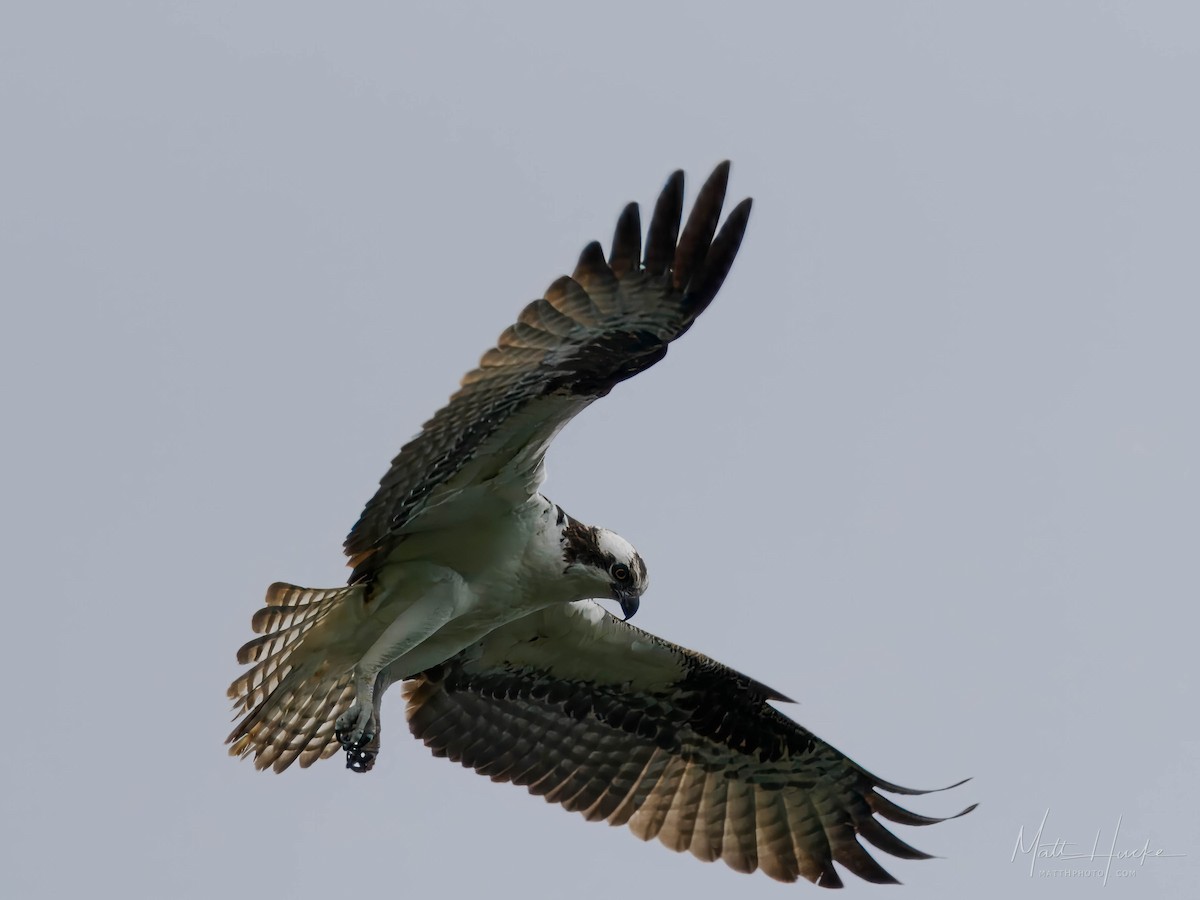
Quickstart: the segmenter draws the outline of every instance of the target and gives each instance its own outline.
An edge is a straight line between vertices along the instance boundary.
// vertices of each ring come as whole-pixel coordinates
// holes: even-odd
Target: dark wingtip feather
[[[830,889],[840,889],[844,888],[844,882],[830,863],[827,868],[822,871],[813,882],[817,886]]]
[[[662,275],[674,259],[682,211],[684,182],[684,174],[682,170],[676,170],[669,178],[656,203],[648,230],[645,253],[644,266],[647,272],[652,275]]]
[[[585,283],[597,278],[611,278],[612,274],[600,244],[596,241],[592,241],[585,246],[581,253],[572,277],[576,282]]]
[[[640,210],[637,203],[629,203],[623,210],[618,220],[614,233],[609,261],[610,268],[618,278],[639,267],[641,263],[641,233]]]
[[[701,188],[679,239],[672,266],[674,284],[677,289],[685,289],[694,273],[700,269],[707,254],[718,224],[726,192],[731,165],[727,159],[716,167]]]
[[[943,817],[933,817],[915,813],[900,806],[886,797],[872,791],[866,795],[867,802],[873,813],[879,815],[888,820],[900,824],[912,826],[923,826],[942,823],[950,819],[957,818],[967,814],[976,808],[979,804],[973,804],[958,813]]]
[[[706,309],[718,292],[730,270],[744,236],[752,206],[752,198],[746,198],[736,205],[724,222],[712,243],[704,259],[703,264],[687,286],[687,299],[689,306],[689,316],[693,319]]]
[[[834,859],[851,872],[869,883],[882,884],[899,884],[900,882],[866,851],[857,840],[850,838],[837,846],[834,853]]]
[[[860,836],[880,850],[902,859],[921,860],[935,858],[931,855],[913,847],[902,840],[882,825],[878,820],[868,817],[857,823],[857,830]]]
[[[943,787],[932,789],[914,789],[905,787],[879,779],[875,776],[867,773],[876,787],[891,793],[906,795],[922,795],[950,790],[958,787],[970,781],[970,776],[957,782]]]
[[[761,695],[765,700],[788,703],[795,703],[798,702],[779,691],[755,679],[750,679],[743,675],[741,677],[745,678],[753,690]]]

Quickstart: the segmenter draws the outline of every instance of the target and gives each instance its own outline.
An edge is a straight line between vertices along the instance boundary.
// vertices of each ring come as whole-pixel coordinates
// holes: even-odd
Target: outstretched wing
[[[791,882],[803,877],[826,888],[843,885],[833,862],[870,882],[887,883],[896,881],[859,843],[859,837],[885,852],[907,859],[929,858],[888,831],[875,816],[910,826],[945,821],[909,812],[879,793],[925,794],[882,781],[767,704],[782,695],[704,656],[669,643],[621,621],[590,600],[546,610],[500,628],[463,653],[406,685],[409,727],[438,756],[448,757],[498,781],[512,781],[591,820],[628,825],[636,835],[708,861],[720,859],[742,873],[760,869],[776,880]]]
[[[644,254],[638,205],[629,204],[619,218],[608,260],[595,241],[583,250],[573,276],[556,279],[543,298],[528,305],[451,398],[400,451],[344,544],[355,570],[351,582],[370,576],[379,554],[408,530],[419,529],[418,517],[470,487],[497,478],[529,497],[540,485],[542,456],[551,439],[575,414],[615,386],[664,358],[669,343],[683,334],[717,294],[739,249],[751,207],[749,198],[736,205],[717,234],[729,171],[728,161],[719,165],[702,187],[681,235],[683,173],[675,171],[660,194],[648,229]]]

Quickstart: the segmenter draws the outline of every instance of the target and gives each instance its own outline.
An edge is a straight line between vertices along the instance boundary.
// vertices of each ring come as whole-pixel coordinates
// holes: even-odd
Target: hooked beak
[[[613,594],[614,597],[619,603],[626,622],[638,611],[640,604],[640,598],[636,593],[629,591],[625,591],[618,589],[614,589]]]

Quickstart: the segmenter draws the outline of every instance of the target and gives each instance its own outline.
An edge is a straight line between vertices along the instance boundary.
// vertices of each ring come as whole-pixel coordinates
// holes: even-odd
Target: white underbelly
[[[387,667],[391,682],[406,679],[441,663],[483,638],[495,629],[558,602],[526,591],[517,580],[505,578],[498,585],[494,580],[488,583],[469,585],[471,592],[465,603],[456,604],[456,614],[429,637],[390,663]]]
[[[546,606],[542,604],[530,607],[509,607],[493,615],[485,616],[463,616],[448,623],[419,645],[403,655],[388,667],[394,681],[412,677],[447,660],[483,638],[493,630],[513,620],[527,615]]]
[[[392,682],[410,677],[443,662],[501,626],[566,599],[554,589],[560,558],[556,534],[553,538],[543,532],[544,509],[531,504],[528,508],[511,511],[505,520],[473,523],[474,527],[424,533],[405,540],[398,549],[406,552],[392,556],[392,562],[379,572],[376,622],[392,621],[426,592],[431,566],[454,572],[460,589],[452,603],[452,618],[422,641],[386,665]],[[407,573],[419,571],[424,574],[412,579]]]

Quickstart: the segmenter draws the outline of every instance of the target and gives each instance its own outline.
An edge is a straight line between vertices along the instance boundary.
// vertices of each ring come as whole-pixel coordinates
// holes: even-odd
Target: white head
[[[583,525],[568,516],[562,534],[564,575],[580,580],[584,594],[577,599],[605,596],[617,600],[627,620],[637,611],[641,595],[649,585],[645,563],[631,544],[619,535],[606,529]]]

